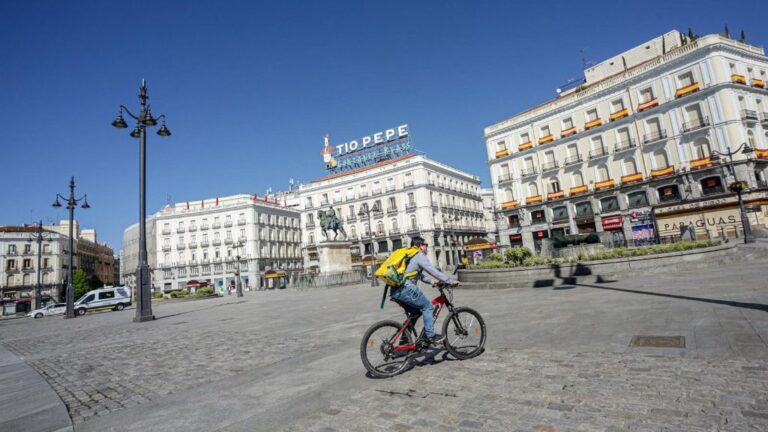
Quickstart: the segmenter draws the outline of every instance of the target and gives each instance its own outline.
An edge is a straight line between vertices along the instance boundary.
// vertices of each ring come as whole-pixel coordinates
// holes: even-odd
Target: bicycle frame
[[[412,315],[406,311],[407,319],[401,327],[399,331],[394,335],[390,341],[394,352],[402,352],[415,351],[419,350],[418,342],[416,343],[401,345],[394,343],[399,340],[406,330],[414,325],[418,317],[414,319]],[[450,312],[454,311],[453,305],[446,297],[442,287],[437,287],[440,291],[440,295],[433,299],[431,302],[434,308],[433,315],[434,322],[437,322],[437,319],[441,311],[447,306]],[[423,328],[417,341],[422,338],[424,331]],[[462,327],[460,322],[456,322],[457,327]]]

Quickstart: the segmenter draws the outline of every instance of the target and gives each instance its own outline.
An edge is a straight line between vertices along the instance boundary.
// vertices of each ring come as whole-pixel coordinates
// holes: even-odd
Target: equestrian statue
[[[327,211],[321,210],[318,211],[318,217],[322,231],[323,236],[328,240],[328,230],[332,230],[334,233],[333,241],[337,239],[339,232],[343,235],[343,239],[347,239],[347,235],[343,227],[343,223],[336,215],[336,213],[332,206]]]

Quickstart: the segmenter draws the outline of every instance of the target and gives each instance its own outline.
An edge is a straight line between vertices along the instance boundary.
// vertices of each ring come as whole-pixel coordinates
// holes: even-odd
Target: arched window
[[[756,148],[756,143],[753,130],[749,129],[748,131],[747,129],[747,143],[752,149]]]
[[[610,179],[609,172],[607,166],[604,164],[600,164],[600,165],[596,167],[596,173],[597,181],[604,181]]]
[[[629,158],[624,160],[624,166],[625,174],[628,175],[632,174],[637,173],[637,167],[634,158]]]
[[[702,138],[695,141],[693,145],[693,159],[702,159],[708,157],[710,154],[710,148],[708,140],[706,138]]]
[[[561,190],[559,182],[560,181],[556,178],[550,178],[548,184],[548,192],[551,193],[559,192]]]
[[[506,202],[513,201],[514,199],[512,188],[509,188],[509,187],[504,189],[504,195],[503,199],[505,203]]]
[[[666,151],[665,149],[659,149],[653,152],[653,160],[655,169],[661,169],[665,168],[669,166],[669,162]]]
[[[376,225],[376,230],[377,234],[384,234],[384,226],[383,221],[378,221]]]
[[[536,184],[537,183],[531,182],[528,186],[529,194],[528,196],[530,197],[539,195],[538,188]]]
[[[352,225],[351,227],[350,234],[352,237],[356,237],[357,233],[356,232],[356,225]]]
[[[583,177],[582,173],[579,171],[577,171],[572,174],[572,186],[574,187],[581,186],[584,184]]]
[[[718,176],[714,176],[705,178],[700,181],[701,188],[704,195],[708,195],[720,193],[725,193],[721,178]]]
[[[8,275],[7,278],[6,282],[6,286],[10,286],[14,285],[14,276],[12,275]]]
[[[371,234],[371,230],[369,225],[366,221],[363,225],[364,229],[364,232],[366,236],[370,236]]]
[[[393,231],[397,231],[398,229],[398,224],[397,219],[393,219],[395,218],[391,219],[391,227]]]
[[[417,229],[418,227],[417,223],[417,219],[415,215],[411,215],[410,218],[410,225],[411,229]]]
[[[31,284],[31,275],[27,273],[28,274],[24,274],[22,280],[22,284],[25,286]]]

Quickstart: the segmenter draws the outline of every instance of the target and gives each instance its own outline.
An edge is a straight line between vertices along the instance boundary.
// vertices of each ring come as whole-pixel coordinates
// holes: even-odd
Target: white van
[[[107,287],[90,291],[77,300],[74,305],[76,315],[83,315],[88,311],[107,309],[118,311],[122,310],[126,307],[131,305],[130,290],[126,287]]]

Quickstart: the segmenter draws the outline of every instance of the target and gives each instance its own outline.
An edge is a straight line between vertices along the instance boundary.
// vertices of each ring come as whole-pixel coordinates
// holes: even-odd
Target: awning
[[[187,288],[195,288],[208,286],[210,284],[206,281],[204,281],[190,280],[186,285]]]
[[[288,276],[285,272],[281,271],[277,271],[269,270],[271,271],[267,271],[264,273],[264,277],[268,279],[275,278],[280,278]]]
[[[495,242],[490,242],[484,239],[476,238],[469,241],[465,246],[465,251],[471,251],[491,249],[495,249],[497,245]]]

